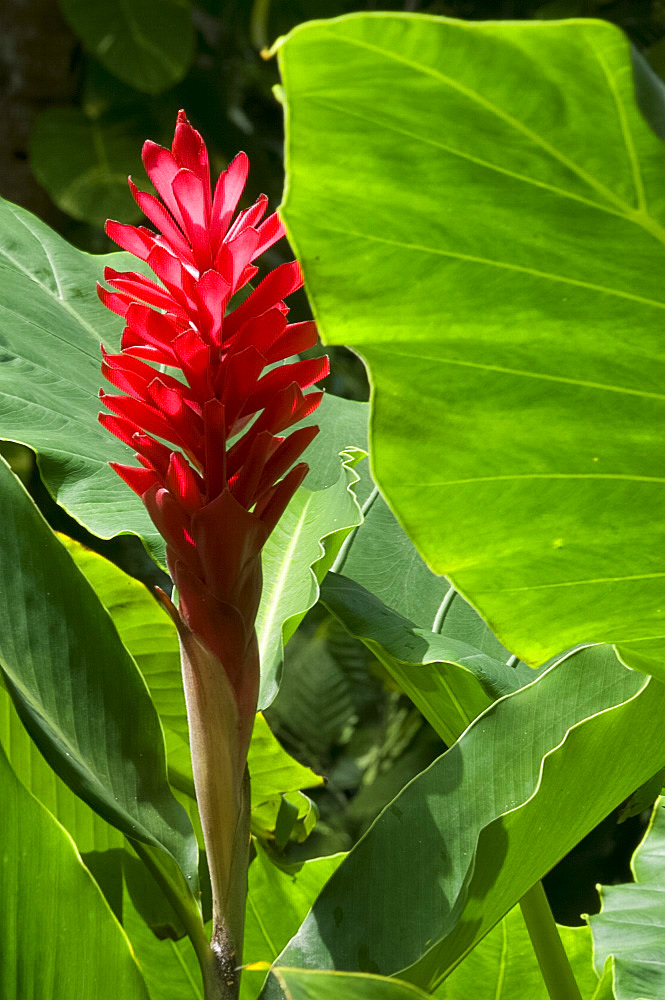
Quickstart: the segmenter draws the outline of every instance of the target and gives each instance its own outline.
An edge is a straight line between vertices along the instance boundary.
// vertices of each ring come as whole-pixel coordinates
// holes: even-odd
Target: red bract
[[[108,221],[106,231],[117,244],[148,263],[158,282],[135,272],[104,271],[110,289],[98,288],[102,302],[126,320],[120,354],[103,356],[102,372],[121,394],[99,394],[109,412],[99,415],[103,425],[135,450],[139,466],[111,464],[142,500],[167,544],[168,566],[179,594],[179,618],[220,660],[233,688],[242,719],[253,717],[260,671],[254,625],[261,592],[260,551],[308,469],[303,463],[292,466],[318,431],[315,426],[282,433],[316,409],[323,393],[303,391],[328,374],[327,358],[291,362],[264,370],[314,345],[317,335],[313,322],[289,324],[283,298],[301,286],[303,280],[296,261],[276,268],[231,312],[228,303],[258,272],[252,261],[284,234],[276,213],[262,221],[268,203],[264,195],[233,219],[247,176],[248,158],[240,152],[211,191],[207,151],[202,139],[180,111],[171,151],[146,141],[142,161],[162,201],[129,185],[138,205],[159,231]],[[157,365],[179,370],[178,377],[157,369]]]

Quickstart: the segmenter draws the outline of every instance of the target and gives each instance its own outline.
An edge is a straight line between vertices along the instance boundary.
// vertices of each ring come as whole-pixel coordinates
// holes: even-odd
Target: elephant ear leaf
[[[360,14],[298,26],[277,45],[286,103],[287,184],[282,216],[302,267],[323,341],[351,346],[367,363],[373,388],[371,455],[375,482],[431,569],[447,576],[480,613],[507,648],[533,666],[580,642],[617,643],[628,665],[665,678],[665,603],[664,599],[665,499],[662,453],[665,407],[662,333],[665,304],[665,146],[639,111],[633,69],[637,65],[640,102],[663,134],[665,87],[632,52],[627,38],[611,24],[594,20],[479,23],[403,14]]]

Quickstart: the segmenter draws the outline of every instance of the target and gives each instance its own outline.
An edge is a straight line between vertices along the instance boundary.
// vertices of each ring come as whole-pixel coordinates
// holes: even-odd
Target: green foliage
[[[368,975],[293,969],[277,967],[272,971],[275,980],[291,1000],[335,1000],[342,995],[349,1000],[426,1000],[427,994],[407,983],[372,975]]]
[[[63,536],[63,543],[110,615],[122,641],[140,669],[163,727],[167,753],[168,775],[171,785],[186,795],[185,803],[196,825],[196,808],[190,755],[187,717],[181,675],[177,633],[172,621],[143,585],[94,552]],[[272,836],[283,796],[322,784],[322,777],[300,764],[286,753],[272,733],[263,716],[258,713],[249,752],[249,764],[252,781],[252,823],[254,832],[260,836]]]
[[[406,15],[358,16],[300,26],[281,43],[279,57],[287,105],[287,187],[283,211],[291,240],[302,262],[315,315],[325,342],[350,344],[368,363],[373,385],[372,460],[376,481],[431,568],[450,577],[510,649],[534,665],[578,641],[619,641],[626,661],[647,671],[662,672],[663,594],[663,485],[660,470],[662,395],[663,146],[638,111],[633,87],[631,51],[622,33],[602,22],[478,24]],[[663,85],[643,67],[639,72],[640,99],[663,119]]]
[[[119,996],[131,1000],[149,1000],[147,990],[126,937],[81,861],[69,836],[55,819],[23,786],[13,773],[4,753],[0,748],[0,778],[3,821],[0,825],[0,854],[3,859],[3,904],[0,908],[0,935],[3,957],[0,967],[0,994],[4,1000],[23,1000],[28,996],[37,1000],[51,1000],[55,997],[94,997],[98,1000],[112,1000]]]
[[[455,746],[412,782],[391,803],[345,861],[320,896],[311,915],[279,959],[283,964],[324,968],[342,968],[401,975],[426,988],[434,987],[546,871],[637,785],[643,781],[662,757],[659,716],[664,707],[665,689],[620,667],[609,648],[596,647],[579,651],[548,670],[532,684],[495,703],[471,725]],[[585,684],[579,684],[580,671],[584,671]],[[611,737],[612,755],[605,750]],[[390,918],[397,908],[400,921]]]
[[[279,687],[279,677],[283,656],[283,642],[290,637],[308,609],[316,602],[318,595],[318,581],[323,578],[348,532],[361,521],[362,517],[352,487],[359,479],[352,466],[363,456],[355,454],[343,454],[343,464],[335,484],[315,492],[303,487],[297,491],[264,548],[262,561],[265,583],[256,623],[261,659],[262,672],[259,708],[264,709],[273,701]]]
[[[614,996],[619,1000],[657,1000],[665,991],[665,951],[663,933],[665,927],[664,876],[665,836],[665,800],[660,798],[653,811],[650,826],[631,863],[635,883],[601,887],[602,908],[600,913],[590,918],[590,924],[593,935],[596,969],[600,968],[612,956]]]
[[[121,532],[134,532],[144,538],[154,554],[163,559],[163,544],[138,497],[120,484],[107,462],[131,460],[131,451],[98,425],[100,374],[100,340],[111,350],[118,349],[122,322],[100,304],[94,289],[106,264],[122,270],[129,258],[125,253],[94,258],[77,250],[28,212],[0,199],[0,413],[2,438],[28,445],[39,454],[39,469],[45,484],[57,502],[96,535],[107,538]]]
[[[288,177],[284,211],[324,338],[333,345],[349,343],[368,361],[373,407],[329,396],[311,418],[322,430],[306,454],[310,474],[266,547],[259,631],[263,665],[261,705],[250,750],[253,834],[241,999],[424,998],[546,998],[516,901],[609,811],[640,812],[661,784],[663,688],[622,666],[608,645],[585,646],[536,674],[513,654],[535,665],[579,642],[616,642],[626,663],[662,674],[662,270],[664,88],[612,27],[597,22],[488,24],[375,13],[300,26],[280,46],[287,119]],[[66,996],[210,1000],[196,968],[209,906],[206,861],[202,856],[203,915],[186,883],[196,881],[196,840],[178,797],[199,835],[176,633],[169,618],[141,584],[74,542],[57,540],[6,467],[1,465],[0,634],[0,721],[3,849],[8,875],[0,917],[2,998]],[[186,83],[195,48],[192,12],[186,0],[60,1],[91,59],[85,56],[79,108],[46,109],[33,132],[32,168],[60,207],[77,219],[136,218],[124,184],[127,171],[139,169],[140,138],[156,138],[177,107],[217,74],[202,117],[218,129],[215,168],[256,128],[260,174],[270,175],[275,136],[245,114],[247,94],[268,93],[268,68],[238,64],[224,40],[263,46],[277,23],[290,29],[294,5],[196,5],[198,59]],[[108,468],[107,460],[131,461],[129,450],[98,427],[99,341],[116,348],[122,323],[100,306],[93,289],[104,265],[135,267],[126,255],[88,258],[23,210],[0,200],[0,435],[33,448],[44,483],[59,504],[100,537],[135,532],[162,563],[165,550],[140,502]],[[560,930],[585,1000],[657,1000],[662,991],[661,806],[634,863],[636,884],[603,890],[604,912],[593,920],[596,970],[587,928]],[[430,765],[440,740],[400,692],[405,692],[451,749]],[[350,854],[302,859],[349,845],[367,830]],[[44,925],[54,929],[48,956],[41,945]],[[145,108],[135,91],[163,95]]]
[[[123,833],[164,854],[163,865],[179,868],[195,892],[197,848],[190,823],[168,788],[163,741],[157,716],[142,678],[95,594],[6,465],[0,465],[0,492],[4,514],[0,528],[3,588],[0,595],[0,662],[7,686],[21,719],[47,760],[70,788]],[[181,892],[188,892],[182,879]]]
[[[457,639],[449,633],[442,635],[422,629],[384,605],[371,594],[353,582],[331,572],[322,586],[322,601],[348,630],[368,647],[448,745],[453,743],[472,720],[478,716],[492,701],[535,679],[536,674],[521,663],[516,668],[487,655],[477,648]]]
[[[256,856],[249,869],[249,886],[244,948],[244,960],[249,967],[241,982],[241,1000],[252,1000],[259,992],[266,977],[266,970],[299,927],[326,882],[344,858],[344,854],[312,859],[301,864],[283,869],[274,864],[261,846],[256,845]],[[250,966],[264,962],[264,968],[254,970]]]
[[[81,110],[72,108],[53,108],[45,110],[38,118],[31,139],[31,166],[36,177],[60,208],[76,219],[90,222],[102,228],[107,218],[119,218],[129,222],[139,222],[141,215],[130,195],[127,183],[127,173],[142,174],[140,155],[141,137],[151,130],[150,116],[135,116],[134,121],[121,116],[114,119],[97,119],[89,117]]]
[[[466,1000],[470,997],[479,1000],[550,1000],[520,910],[517,906],[489,933],[467,958],[441,985],[434,994],[440,1000]],[[601,982],[594,971],[591,934],[588,927],[573,927],[559,926],[558,931],[564,945],[583,1000],[612,1000],[611,975],[608,969]]]
[[[194,32],[191,17],[191,7],[187,0],[100,0],[90,3],[85,0],[58,0],[63,13],[88,51],[96,56],[109,72],[139,90],[151,94],[156,94],[180,80],[189,68],[194,52]]]

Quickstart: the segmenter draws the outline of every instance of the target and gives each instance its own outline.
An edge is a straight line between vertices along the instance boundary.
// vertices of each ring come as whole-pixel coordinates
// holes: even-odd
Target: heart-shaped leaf
[[[287,183],[283,212],[324,340],[351,345],[367,361],[373,386],[372,467],[377,483],[432,570],[449,576],[511,651],[534,665],[581,641],[618,641],[627,663],[663,675],[665,504],[662,446],[665,410],[662,338],[665,254],[665,147],[640,114],[634,90],[657,122],[665,115],[665,87],[631,51],[627,39],[613,25],[597,21],[477,23],[414,15],[369,14],[299,25],[278,47],[287,107]]]

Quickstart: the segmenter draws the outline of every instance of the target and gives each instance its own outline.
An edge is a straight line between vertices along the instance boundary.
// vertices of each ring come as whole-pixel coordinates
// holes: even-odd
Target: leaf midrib
[[[636,217],[638,212],[612,191],[550,143],[527,126],[477,92],[448,76],[437,69],[423,65],[393,51],[357,38],[338,34],[328,28],[327,32],[334,40],[372,52],[387,59],[403,64],[415,71],[432,77],[451,89],[455,90],[494,115],[509,126],[519,132],[553,158],[570,170],[600,195],[617,206],[623,214]],[[660,241],[665,243],[665,231],[656,224]],[[628,137],[624,129],[624,140],[627,145],[627,154],[631,159],[631,153],[628,147]],[[618,96],[610,85],[609,90],[618,101]],[[656,235],[650,227],[649,231]]]

